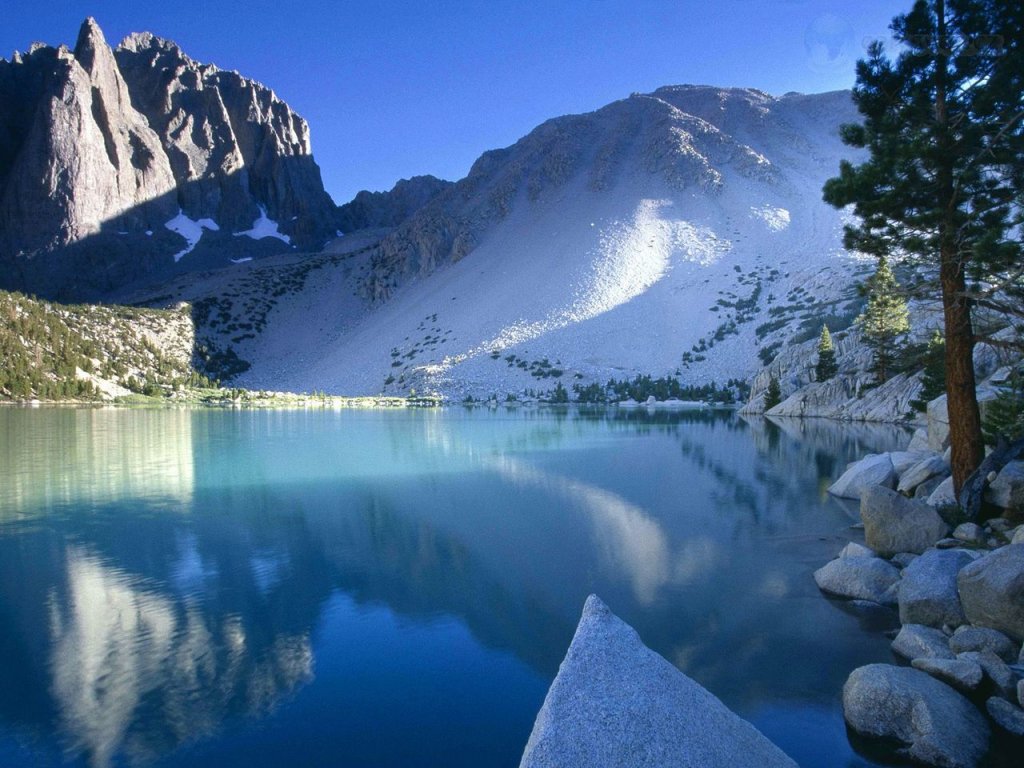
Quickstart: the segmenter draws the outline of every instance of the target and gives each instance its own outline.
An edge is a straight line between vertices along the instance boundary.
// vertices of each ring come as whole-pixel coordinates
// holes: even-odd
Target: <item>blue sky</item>
[[[496,0],[267,2],[97,0],[93,2],[1,0],[0,55],[6,58],[35,41],[73,45],[82,18],[95,15],[112,45],[132,31],[146,30],[178,42],[192,58],[237,70],[270,86],[311,124],[314,151],[327,188],[337,202],[345,202],[361,189],[387,189],[399,178],[428,173],[451,179],[461,178],[482,151],[511,144],[549,117],[592,110],[634,92],[683,83],[755,87],[774,94],[823,91],[852,86],[854,62],[870,39],[887,38],[890,18],[910,7],[910,0],[597,0],[522,2]]]

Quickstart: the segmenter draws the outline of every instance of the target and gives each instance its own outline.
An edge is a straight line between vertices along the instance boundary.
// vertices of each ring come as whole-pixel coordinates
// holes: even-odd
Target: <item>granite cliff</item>
[[[94,19],[84,21],[74,49],[34,44],[28,53],[0,61],[0,279],[5,287],[70,298],[91,299],[136,280],[165,272],[227,264],[227,258],[244,250],[260,255],[289,247],[316,251],[337,229],[337,210],[323,188],[319,169],[313,160],[307,123],[266,87],[247,78],[190,60],[175,44],[146,33],[132,35],[112,50]],[[232,237],[249,232],[251,239]]]

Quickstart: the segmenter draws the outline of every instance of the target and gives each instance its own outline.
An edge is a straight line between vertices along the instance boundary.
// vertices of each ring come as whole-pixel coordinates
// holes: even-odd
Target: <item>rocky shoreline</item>
[[[1024,489],[1024,461],[1010,462],[991,478],[985,496],[990,517],[982,522],[964,521],[953,495],[947,452],[948,432],[942,431],[941,404],[929,408],[929,429],[917,431],[906,451],[869,455],[851,465],[828,490],[836,497],[858,499],[865,543],[852,542],[813,575],[821,591],[833,598],[883,606],[898,612],[900,628],[891,641],[894,654],[910,665],[871,664],[852,671],[843,689],[844,718],[851,731],[888,752],[924,765],[970,767],[982,764],[994,743],[1011,744],[1009,751],[1024,754]]]

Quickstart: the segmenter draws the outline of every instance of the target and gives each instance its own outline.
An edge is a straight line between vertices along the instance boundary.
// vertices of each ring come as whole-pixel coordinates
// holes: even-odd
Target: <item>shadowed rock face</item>
[[[440,193],[453,186],[453,182],[446,181],[429,175],[424,175],[398,181],[389,192],[360,191],[353,200],[339,207],[340,227],[346,233],[368,228],[383,228],[398,227]]]
[[[0,252],[8,286],[58,293],[63,286],[61,273],[94,269],[108,274],[90,282],[98,291],[158,269],[183,247],[181,238],[163,227],[180,210],[193,219],[211,218],[226,233],[248,230],[264,211],[299,248],[317,247],[336,230],[336,209],[323,188],[318,168],[312,158],[307,124],[267,88],[241,76],[192,61],[176,45],[147,34],[132,35],[113,51],[94,19],[84,21],[74,50],[36,46],[27,54],[0,61]],[[86,241],[96,250],[116,254],[99,263],[81,253]],[[59,256],[70,249],[74,256],[62,262]],[[129,268],[117,261],[135,260]]]

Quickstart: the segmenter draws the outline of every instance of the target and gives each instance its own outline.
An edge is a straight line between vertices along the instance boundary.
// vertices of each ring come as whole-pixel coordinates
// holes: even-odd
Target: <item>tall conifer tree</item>
[[[818,359],[815,371],[815,379],[820,382],[826,381],[834,377],[838,373],[838,368],[834,346],[830,332],[827,325],[823,324],[818,346]]]
[[[1001,0],[917,0],[909,13],[896,17],[891,28],[903,51],[893,60],[887,57],[880,42],[869,46],[867,59],[858,62],[854,97],[864,124],[844,126],[842,136],[847,145],[868,149],[870,159],[859,165],[843,162],[839,176],[825,183],[824,199],[838,208],[853,204],[860,223],[846,228],[846,247],[877,255],[904,254],[931,268],[924,294],[941,298],[944,321],[946,376],[954,484],[957,492],[984,456],[973,361],[974,333],[972,310],[978,301],[997,304],[999,291],[1020,282],[1022,249],[1019,234],[1024,168],[1024,3]]]
[[[863,314],[858,318],[864,343],[872,348],[874,354],[873,369],[879,383],[885,382],[889,377],[900,350],[900,340],[910,329],[907,304],[886,258],[881,256],[874,275],[866,281],[867,305]]]

